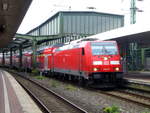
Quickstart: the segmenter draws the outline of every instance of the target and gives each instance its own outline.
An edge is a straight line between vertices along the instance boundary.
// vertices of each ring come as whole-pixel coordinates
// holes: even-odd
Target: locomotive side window
[[[112,42],[92,42],[91,44],[92,54],[95,55],[114,55],[118,54],[118,52],[116,44]]]

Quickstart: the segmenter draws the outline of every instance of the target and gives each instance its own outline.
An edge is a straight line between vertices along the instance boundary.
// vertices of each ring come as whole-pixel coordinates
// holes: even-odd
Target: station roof
[[[55,40],[60,38],[62,38],[55,35],[48,36],[50,35],[44,36],[35,36],[20,34],[16,34],[13,39],[13,40],[10,41],[9,45],[5,46],[7,47],[1,48],[0,47],[0,52],[5,51],[10,51],[10,49],[16,50],[19,49],[20,45],[22,49],[23,48],[24,48],[32,46],[34,40],[35,42],[36,40],[37,45],[38,45],[45,42]]]
[[[14,39],[9,43],[10,44],[3,48],[0,48],[0,52],[5,51],[10,51],[10,49],[16,50],[20,48],[18,47],[24,48],[28,47],[32,45],[32,41],[30,39],[22,38],[24,37],[18,38],[14,37],[16,38],[12,38]]]
[[[137,42],[144,46],[150,45],[150,23],[143,24],[143,23],[141,24],[135,24],[127,26],[113,30],[102,33],[95,35],[93,35],[87,38],[97,38],[101,40],[115,40],[119,42],[121,44],[128,43]]]
[[[95,14],[108,15],[116,16],[120,16],[124,17],[124,15],[112,13],[101,12],[91,11],[60,11],[58,12],[57,12],[45,21],[41,24],[33,29],[27,32],[26,34],[29,34],[34,31],[38,29],[48,22],[55,18],[56,17],[60,14],[62,13],[63,14]]]
[[[26,13],[27,10],[32,0],[0,0],[0,28],[0,48],[7,46],[8,44],[13,38],[23,18]]]
[[[50,35],[38,36],[34,36],[26,34],[27,35],[21,34],[16,34],[15,37],[17,39],[24,39],[32,41],[30,42],[36,41],[38,45],[44,42],[55,40],[61,38],[61,37],[56,36],[58,35]],[[15,42],[15,41],[16,40],[12,41]],[[12,42],[12,44],[13,44],[13,43]]]

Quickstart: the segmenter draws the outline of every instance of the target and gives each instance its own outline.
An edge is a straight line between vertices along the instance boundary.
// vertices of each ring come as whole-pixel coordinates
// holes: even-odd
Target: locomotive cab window
[[[118,54],[118,50],[116,44],[117,43],[111,42],[93,42],[91,43],[92,55],[114,55]]]

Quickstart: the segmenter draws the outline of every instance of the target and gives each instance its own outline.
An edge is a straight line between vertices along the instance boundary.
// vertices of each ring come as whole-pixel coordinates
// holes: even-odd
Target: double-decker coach
[[[65,44],[56,44],[54,45],[45,47],[37,51],[37,60],[36,58],[38,69],[40,72],[43,72],[41,73],[45,75],[52,74],[51,72],[53,72],[53,54],[55,49]]]
[[[32,68],[32,51],[25,51],[23,54],[22,59],[22,63],[24,70],[29,71],[27,72],[31,72]]]

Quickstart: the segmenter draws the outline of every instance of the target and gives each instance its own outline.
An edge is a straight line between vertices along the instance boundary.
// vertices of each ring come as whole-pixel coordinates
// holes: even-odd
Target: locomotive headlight
[[[104,57],[104,60],[108,60],[108,58],[106,57]]]
[[[98,68],[93,68],[93,71],[98,71]]]
[[[102,61],[93,61],[93,65],[102,65]]]
[[[117,65],[121,63],[118,61],[110,61],[110,65],[111,64]]]
[[[116,66],[115,71],[119,71],[119,68],[117,67]]]

